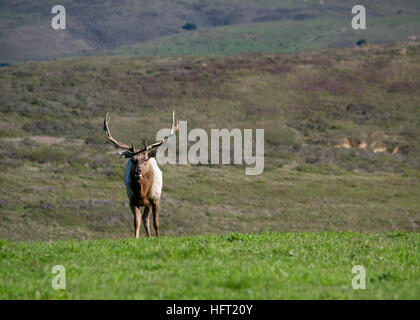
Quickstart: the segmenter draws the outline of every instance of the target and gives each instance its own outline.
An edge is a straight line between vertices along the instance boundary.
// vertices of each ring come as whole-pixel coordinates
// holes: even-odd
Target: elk
[[[109,128],[109,122],[110,120],[109,113],[106,114],[103,128],[106,134],[107,139],[118,148],[124,150],[119,152],[122,158],[128,158],[125,169],[124,180],[130,207],[134,217],[135,238],[139,238],[140,228],[142,219],[147,237],[151,237],[149,219],[150,211],[153,215],[153,222],[156,236],[160,238],[159,225],[159,218],[158,218],[163,179],[162,181],[162,173],[155,158],[159,147],[168,141],[179,129],[179,123],[175,121],[175,112],[172,113],[172,124],[170,133],[161,140],[149,145],[145,143],[143,149],[138,149],[131,145],[127,145],[119,142],[112,137]],[[142,215],[140,207],[145,207]]]

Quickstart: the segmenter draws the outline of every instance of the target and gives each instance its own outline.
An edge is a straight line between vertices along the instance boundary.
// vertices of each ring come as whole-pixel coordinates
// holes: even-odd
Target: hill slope
[[[103,52],[115,54],[166,55],[182,54],[197,55],[231,54],[262,51],[267,52],[278,52],[302,50],[308,48],[323,48],[341,46],[352,46],[361,38],[373,43],[382,43],[392,41],[406,41],[413,36],[420,38],[419,28],[420,4],[415,0],[396,1],[392,0],[366,1],[367,17],[367,31],[356,31],[350,28],[352,16],[351,5],[342,1],[326,1],[322,4],[318,1],[276,1],[268,0],[258,1],[230,0],[206,1],[202,0],[110,1],[87,1],[67,0],[60,3],[65,6],[67,15],[67,30],[54,31],[51,27],[51,9],[54,3],[48,0],[30,1],[19,1],[7,0],[0,3],[0,62],[15,62]],[[187,22],[197,25],[197,30],[193,32],[182,29]]]
[[[347,47],[354,47],[360,41],[376,44],[382,44],[397,41],[406,41],[410,39],[418,39],[420,35],[420,15],[407,16],[403,18],[398,15],[390,16],[369,17],[369,27],[363,31],[351,29],[349,19],[342,18],[338,19],[329,17],[298,20],[293,19],[218,27],[166,36],[132,45],[101,51],[102,54],[119,55],[162,56],[178,56],[189,55],[196,56],[229,55],[258,52],[263,53],[296,52],[311,49],[319,49]]]
[[[162,234],[193,234],[273,230],[284,231],[355,230],[361,231],[419,230],[420,108],[420,46],[416,44],[400,44],[386,47],[369,46],[359,49],[332,50],[278,55],[244,55],[235,57],[187,58],[166,58],[88,57],[24,64],[0,69],[0,136],[2,141],[0,149],[0,238],[13,240],[123,237],[132,236],[132,221],[122,180],[124,163],[106,141],[102,128],[103,116],[110,110],[113,135],[128,143],[141,144],[143,140],[154,141],[157,130],[169,126],[171,110],[177,110],[178,119],[188,121],[188,129],[201,128],[209,132],[211,128],[263,128],[265,132],[265,168],[262,176],[245,176],[243,166],[163,165],[164,187],[161,211]]]

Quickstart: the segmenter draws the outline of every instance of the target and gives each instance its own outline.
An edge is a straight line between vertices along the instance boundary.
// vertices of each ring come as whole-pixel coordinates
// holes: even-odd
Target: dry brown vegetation
[[[245,177],[243,168],[230,166],[163,166],[165,184],[161,220],[162,234],[191,234],[215,232],[277,230],[285,231],[336,230],[382,231],[398,229],[419,231],[419,207],[420,45],[416,42],[382,46],[276,55],[253,54],[231,57],[139,58],[105,57],[74,58],[38,63],[29,63],[0,69],[0,136],[2,140],[0,151],[0,208],[1,214],[0,237],[12,239],[37,239],[118,237],[131,235],[132,217],[128,211],[122,180],[124,164],[106,144],[101,125],[106,110],[115,115],[112,125],[120,140],[140,145],[139,136],[151,141],[172,110],[176,110],[179,120],[188,120],[188,128],[265,128],[265,171],[261,177]],[[344,143],[350,147],[336,148]]]

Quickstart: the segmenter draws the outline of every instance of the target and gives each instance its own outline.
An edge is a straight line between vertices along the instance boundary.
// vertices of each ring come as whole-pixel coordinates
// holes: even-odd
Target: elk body
[[[142,149],[137,149],[132,146],[121,143],[114,139],[111,134],[109,128],[109,115],[107,112],[104,122],[104,129],[107,139],[111,142],[118,148],[124,150],[120,155],[128,159],[125,170],[124,181],[129,201],[130,208],[134,216],[134,220],[135,238],[139,237],[141,222],[143,223],[147,237],[151,237],[149,218],[151,212],[153,216],[153,222],[156,236],[160,237],[159,226],[159,210],[160,200],[163,182],[162,177],[162,173],[157,164],[156,158],[157,149],[179,130],[178,122],[175,122],[175,113],[173,112],[172,126],[169,135],[165,137],[161,140],[150,145],[145,144]],[[141,213],[140,207],[144,207],[143,213]]]

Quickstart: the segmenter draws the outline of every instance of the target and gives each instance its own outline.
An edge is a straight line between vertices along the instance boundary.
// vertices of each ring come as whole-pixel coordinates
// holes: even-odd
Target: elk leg
[[[134,216],[134,222],[135,234],[135,238],[139,238],[140,229],[141,223],[141,213],[140,208],[130,204],[130,207],[132,212]]]
[[[159,211],[159,202],[156,202],[153,206],[152,208],[153,212],[153,219],[154,227],[156,234],[157,237],[160,237],[159,226],[159,215],[158,217]]]
[[[149,207],[146,207],[145,205],[145,207],[142,218],[146,233],[147,237],[151,237],[150,231],[149,216]]]

